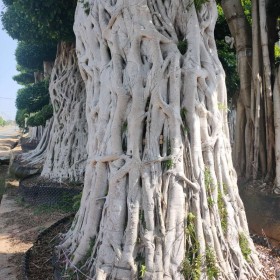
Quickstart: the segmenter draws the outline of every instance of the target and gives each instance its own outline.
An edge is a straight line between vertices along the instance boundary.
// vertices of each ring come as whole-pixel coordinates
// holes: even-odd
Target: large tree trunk
[[[240,91],[237,105],[236,128],[236,133],[233,154],[234,165],[239,176],[248,178],[252,176],[253,146],[253,122],[251,116],[251,80],[252,58],[252,38],[250,26],[245,16],[240,0],[222,0],[221,3],[231,33],[234,38],[235,46],[237,54],[238,73],[240,78]]]
[[[80,207],[73,224],[59,248],[62,252],[68,265],[75,269],[79,268],[92,279],[197,279],[250,279],[259,274],[259,263],[248,230],[244,209],[238,193],[235,171],[232,163],[226,112],[217,105],[227,103],[224,72],[218,59],[213,32],[217,14],[215,2],[210,0],[196,9],[193,1],[172,0],[143,0],[119,1],[89,0],[88,5],[78,2],[74,27],[77,39],[77,52],[82,76],[86,83],[87,97],[87,119],[89,126],[89,141],[88,145],[89,159],[86,169],[84,189]],[[244,250],[244,240],[246,244],[247,254]]]
[[[60,43],[58,47],[58,51],[57,55],[50,79],[49,90],[54,113],[52,119],[48,124],[44,134],[40,142],[35,150],[22,156],[22,160],[29,165],[42,164],[42,171],[41,176],[58,181],[66,180],[76,182],[82,182],[84,178],[85,167],[87,156],[86,146],[87,142],[87,127],[85,107],[86,101],[85,85],[81,77],[78,67],[74,43]]]
[[[85,86],[80,74],[78,67],[74,44],[64,42],[59,44],[57,56],[51,76],[49,90],[54,113],[54,120],[51,133],[51,137],[48,145],[46,157],[41,176],[56,180],[67,180],[79,182],[83,181],[87,156],[86,148],[87,138],[87,127],[85,107],[86,99]]]

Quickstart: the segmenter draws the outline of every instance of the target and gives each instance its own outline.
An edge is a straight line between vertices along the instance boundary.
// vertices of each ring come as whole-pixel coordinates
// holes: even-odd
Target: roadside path
[[[18,128],[14,125],[10,125],[12,126],[7,126],[1,127],[0,125],[0,139],[14,138],[15,137],[18,135],[19,135],[19,133]]]
[[[0,127],[0,164],[8,164],[11,156],[11,149],[12,149],[17,145],[20,134],[19,130],[14,126],[6,126],[4,127]]]
[[[6,192],[0,200],[0,280],[13,280],[22,279],[22,259],[25,252],[30,248],[37,237],[39,232],[46,228],[64,216],[66,214],[58,213],[53,213],[49,212],[45,213],[36,213],[37,208],[19,202],[20,200],[17,194],[18,182],[13,181],[13,184],[9,184],[8,190]],[[9,126],[7,127],[0,127],[0,179],[4,180],[6,177],[11,149],[18,141],[20,133],[14,126]],[[21,152],[20,145],[13,150],[13,153]],[[1,158],[7,157],[7,160],[1,160]]]

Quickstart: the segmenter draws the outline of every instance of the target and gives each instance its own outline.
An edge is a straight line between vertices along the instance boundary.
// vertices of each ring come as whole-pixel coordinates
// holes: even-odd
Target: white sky
[[[17,90],[21,87],[11,78],[15,75],[19,73],[16,70],[16,63],[14,54],[16,49],[17,41],[11,39],[7,33],[2,29],[2,25],[0,20],[0,115],[6,119],[14,119],[16,112],[15,101]],[[1,0],[0,1],[0,14],[3,10],[4,6]]]

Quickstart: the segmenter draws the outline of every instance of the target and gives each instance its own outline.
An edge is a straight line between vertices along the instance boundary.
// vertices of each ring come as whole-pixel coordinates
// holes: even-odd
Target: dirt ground
[[[21,272],[18,261],[23,255],[32,245],[39,233],[46,228],[47,228],[55,222],[65,216],[65,213],[61,212],[50,212],[46,210],[43,214],[38,208],[24,205],[18,202],[15,196],[5,194],[3,197],[0,208],[0,268],[1,266],[0,275],[0,279],[20,279]]]
[[[15,279],[21,279],[22,275],[21,265],[22,263],[22,258],[24,254],[31,246],[40,232],[52,224],[66,215],[66,213],[57,209],[34,207],[23,203],[17,194],[18,182],[14,180],[10,180],[8,188],[2,198],[0,209],[0,279],[14,280]],[[0,165],[0,178],[3,178],[6,174],[7,170],[7,166]]]

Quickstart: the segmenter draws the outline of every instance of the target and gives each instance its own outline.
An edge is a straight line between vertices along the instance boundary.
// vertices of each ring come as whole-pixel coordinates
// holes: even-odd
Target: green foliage
[[[3,4],[6,6],[12,5],[14,1],[15,0],[2,0]]]
[[[140,276],[139,274],[140,278],[140,279],[144,279],[145,274],[146,272],[146,268],[145,264],[141,264],[140,269],[139,273],[140,271]]]
[[[237,64],[236,57],[234,49],[230,49],[229,45],[225,43],[224,39],[222,40],[216,40],[216,43],[218,51],[218,55],[226,74],[226,85],[229,97],[231,97],[238,91],[239,85],[239,77],[237,71]]]
[[[2,11],[1,18],[1,19],[3,27],[12,38],[21,41],[43,41],[46,39],[39,33],[38,32],[37,27],[26,14],[24,11],[19,9],[14,6],[9,6],[6,10],[4,14]]]
[[[49,98],[48,81],[43,81],[32,85],[28,85],[28,86],[19,90],[17,96],[16,101],[16,105],[18,109],[23,110],[25,109],[27,113],[32,113],[37,112],[43,108],[44,106],[49,104]]]
[[[169,169],[173,168],[173,164],[174,166],[173,161],[172,159],[168,159],[168,160],[163,161],[163,167],[165,170],[169,170]]]
[[[35,44],[35,43],[32,44],[23,42],[19,42],[15,53],[16,60],[17,62],[22,68],[27,69],[32,71],[41,70],[43,69],[43,61],[55,61],[57,47],[55,43],[40,43]]]
[[[2,118],[4,117],[0,116],[0,126],[4,126],[8,123]]]
[[[231,36],[231,34],[227,23],[222,9],[220,5],[218,5],[218,17],[217,22],[215,28],[215,36],[218,54],[220,60],[225,71],[226,75],[226,85],[228,93],[229,99],[238,91],[239,85],[239,77],[237,71],[237,62],[236,58],[235,49],[231,49],[229,45],[225,41],[225,36]]]
[[[26,41],[33,42],[37,41],[46,42],[50,40],[57,41],[63,40],[66,41],[73,41],[74,37],[73,28],[74,16],[77,0],[63,0],[59,1],[53,0],[44,1],[30,0],[20,0],[8,1],[6,0],[5,3],[7,7],[6,11],[2,15],[2,22],[4,27],[12,38],[22,41]]]
[[[212,208],[214,204],[214,201],[212,197],[212,192],[213,192],[215,187],[212,176],[211,175],[210,170],[207,168],[205,168],[204,175],[205,186],[207,195],[207,199],[208,205],[211,209]]]
[[[25,117],[26,119],[29,115],[26,109],[18,109],[16,113],[16,124],[22,129],[26,128],[25,127]]]
[[[252,4],[251,6],[251,0],[241,0],[241,3],[243,7],[244,13],[246,17],[248,22],[251,24],[252,24],[252,19],[251,8]]]
[[[17,82],[18,84],[23,85],[28,85],[32,83],[34,83],[34,75],[33,73],[23,72],[17,75],[13,76],[13,80]]]
[[[239,233],[239,245],[243,255],[246,261],[250,261],[249,257],[251,253],[251,250],[249,246],[249,243],[244,233]]]
[[[181,40],[183,41],[179,41],[177,45],[178,48],[181,54],[184,55],[186,53],[188,46],[187,40]]]
[[[225,202],[224,202],[221,191],[219,189],[218,191],[218,199],[217,201],[219,214],[221,222],[221,226],[224,233],[227,231],[228,226],[227,217],[228,219],[228,214]]]
[[[199,243],[196,236],[195,227],[195,220],[196,218],[194,214],[190,212],[187,217],[186,221],[185,232],[187,242],[188,242],[184,260],[183,259],[182,266],[182,273],[185,279],[199,280],[200,279],[202,258],[199,254]]]
[[[47,104],[49,105],[46,105],[39,111],[34,114],[28,118],[27,122],[27,126],[35,127],[38,126],[45,126],[47,120],[51,118],[53,115],[53,109],[51,104]]]
[[[206,253],[205,257],[207,269],[207,275],[209,280],[216,279],[218,279],[217,278],[219,274],[219,268],[217,267],[217,263],[215,255],[213,249],[207,246],[206,249]]]
[[[277,64],[277,66],[280,62],[280,48],[278,44],[275,44],[274,48],[274,52],[275,64]]]

